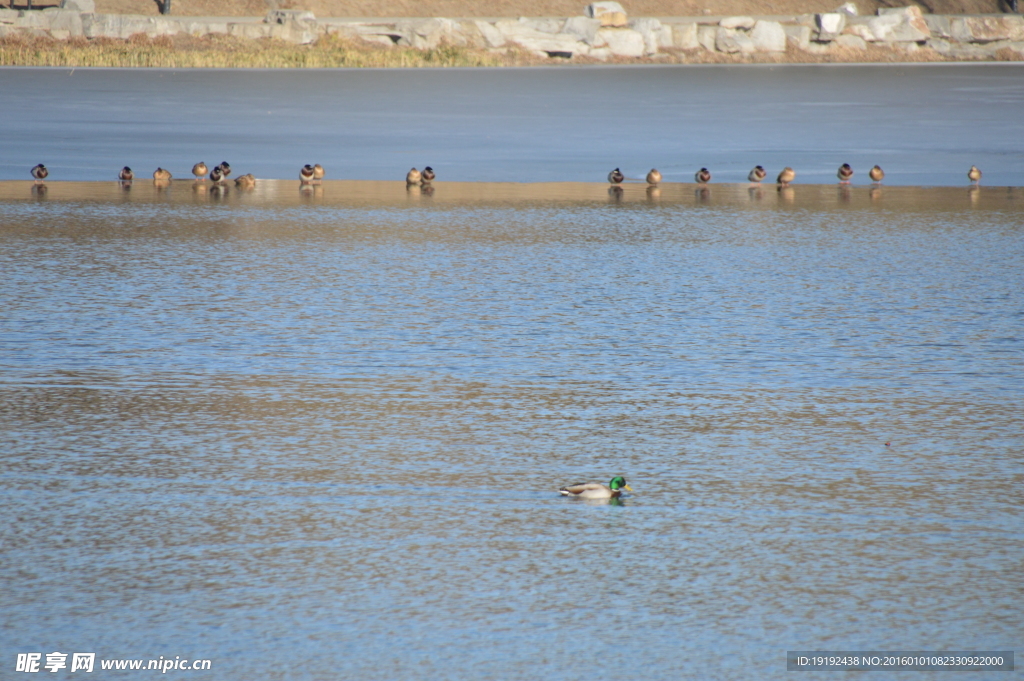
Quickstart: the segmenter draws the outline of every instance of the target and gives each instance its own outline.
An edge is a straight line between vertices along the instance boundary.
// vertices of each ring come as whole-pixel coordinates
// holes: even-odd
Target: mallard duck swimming
[[[313,166],[307,164],[300,169],[300,178],[301,182],[305,184],[313,181],[315,173]]]
[[[227,178],[231,174],[232,170],[229,164],[226,161],[219,164],[218,167],[220,168],[223,178]]]
[[[623,489],[631,492],[633,491],[622,476],[616,476],[610,480],[609,484],[605,485],[598,483],[586,483],[563,487],[559,491],[561,495],[578,498],[591,499],[605,499],[616,498],[620,496]]]
[[[222,182],[225,178],[224,174],[220,166],[215,166],[210,172],[209,179],[215,184]]]
[[[433,181],[436,176],[431,166],[426,166],[421,174],[421,183],[429,183]]]
[[[975,184],[979,184],[982,176],[982,172],[975,166],[973,164],[967,174],[968,179]]]
[[[208,168],[205,162],[199,162],[193,166],[192,170],[192,174],[200,181],[204,181],[206,175],[208,171]]]
[[[839,168],[836,175],[842,184],[849,184],[851,179],[854,174],[854,171],[848,163],[844,163]]]
[[[615,185],[620,184],[624,181],[625,177],[619,168],[616,168],[608,174],[608,182]]]
[[[792,168],[787,166],[779,174],[777,178],[777,184],[786,186],[795,179],[796,173]]]
[[[699,184],[706,184],[711,181],[712,177],[710,171],[706,168],[702,168],[695,173],[695,181]]]
[[[323,179],[325,175],[325,171],[321,164],[318,163],[313,165],[313,180],[319,181]]]
[[[414,167],[407,173],[406,180],[407,184],[411,185],[420,183],[422,179],[422,175],[419,170]]]
[[[38,164],[30,170],[31,176],[38,181],[43,181],[48,175],[48,171],[46,167],[42,164]]]
[[[765,179],[766,175],[766,171],[761,165],[757,165],[752,169],[748,175],[748,180],[753,183],[761,183]]]
[[[118,176],[118,179],[122,181],[132,181],[134,177],[133,172],[129,166],[123,167]]]
[[[251,174],[246,174],[239,177],[235,180],[236,187],[243,189],[250,189],[255,187],[256,182],[256,178]]]
[[[869,172],[869,176],[872,181],[876,183],[880,183],[884,178],[885,174],[883,170],[879,165],[874,165]]]
[[[655,185],[659,184],[662,180],[662,174],[656,169],[651,169],[647,175],[646,180],[649,185]]]
[[[168,181],[172,179],[172,175],[169,171],[162,168],[163,167],[158,167],[153,174],[153,179],[159,181]]]

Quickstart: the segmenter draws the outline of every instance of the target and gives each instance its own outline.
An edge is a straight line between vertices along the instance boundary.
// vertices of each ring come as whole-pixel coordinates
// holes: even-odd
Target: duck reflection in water
[[[658,203],[660,199],[662,191],[660,187],[652,185],[653,186],[648,186],[646,190],[647,200],[650,203]]]
[[[881,201],[883,194],[882,188],[879,185],[870,189],[869,194],[869,199],[874,203]]]
[[[748,187],[748,196],[751,201],[761,201],[764,196],[764,192],[763,188],[759,185],[755,186]]]
[[[780,185],[776,191],[781,202],[791,204],[795,201],[795,190],[792,186]]]
[[[707,186],[696,188],[694,193],[697,200],[702,203],[705,203],[709,201],[711,197],[711,191]]]
[[[843,184],[841,183],[838,187],[838,199],[840,203],[850,203],[852,194],[849,184]]]
[[[621,203],[624,194],[624,190],[620,185],[616,185],[609,187],[608,192],[609,200],[615,203]]]
[[[47,197],[48,187],[44,184],[33,184],[31,190],[32,195],[34,199],[41,200],[45,200]]]

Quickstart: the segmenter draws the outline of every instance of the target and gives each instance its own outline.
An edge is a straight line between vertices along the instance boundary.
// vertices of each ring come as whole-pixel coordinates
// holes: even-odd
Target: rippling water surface
[[[261,182],[254,193],[137,181],[128,191],[112,183],[0,183],[0,376],[2,664],[10,671],[16,652],[96,652],[99,658],[208,658],[214,679],[784,678],[786,649],[1022,649],[1024,340],[1024,190],[805,187],[629,186],[619,195],[600,185],[445,184],[428,193],[393,183],[335,181],[301,192],[297,182]],[[559,498],[558,486],[624,474],[635,491],[622,504],[596,504]]]

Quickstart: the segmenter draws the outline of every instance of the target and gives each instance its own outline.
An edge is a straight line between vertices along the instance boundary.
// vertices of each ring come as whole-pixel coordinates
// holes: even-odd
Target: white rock
[[[239,22],[237,23],[228,23],[228,35],[250,39],[270,38],[271,29],[270,25],[263,23]]]
[[[697,39],[700,45],[701,46],[708,51],[713,52],[716,50],[715,45],[718,28],[713,26],[701,25],[697,27]]]
[[[21,28],[36,29],[47,31],[50,29],[50,14],[44,12],[26,11],[22,11],[14,22],[14,26]]]
[[[611,50],[606,47],[601,47],[599,48],[595,48],[590,50],[589,56],[598,60],[605,61],[612,56]]]
[[[719,23],[720,27],[728,29],[746,29],[748,30],[754,27],[755,21],[752,17],[746,16],[735,16],[722,19]]]
[[[786,34],[779,22],[759,20],[755,24],[754,28],[749,32],[749,37],[753,44],[756,51],[763,52],[785,52],[786,46]]]
[[[816,15],[816,21],[819,31],[818,40],[823,41],[832,40],[836,36],[842,32],[846,24],[846,15],[839,13],[823,13]]]
[[[562,33],[574,35],[579,39],[593,46],[596,42],[597,33],[601,27],[601,22],[596,19],[589,18],[582,16],[577,16],[567,19],[561,31]]]
[[[672,46],[676,48],[687,50],[695,49],[701,46],[697,36],[697,23],[683,23],[681,24],[674,24],[671,28],[673,41]]]
[[[645,54],[650,55],[658,53],[660,45],[660,36],[662,28],[662,24],[659,20],[651,18],[635,19],[631,24],[632,29],[640,33],[643,38],[645,46]]]
[[[645,51],[645,43],[643,37],[639,32],[629,29],[619,29],[603,28],[597,34],[603,38],[612,54],[617,56],[638,57],[643,55]]]

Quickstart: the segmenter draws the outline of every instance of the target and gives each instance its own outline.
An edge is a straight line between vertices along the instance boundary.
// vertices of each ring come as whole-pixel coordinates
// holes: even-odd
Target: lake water
[[[942,187],[799,184],[787,188],[667,183],[659,189],[576,182],[599,148],[556,138],[566,119],[535,128],[551,145],[535,162],[539,179],[552,179],[564,151],[570,183],[437,182],[431,192],[392,181],[260,181],[253,192],[176,182],[0,182],[0,669],[13,678],[17,653],[95,652],[98,679],[140,675],[99,669],[100,659],[210,659],[212,670],[167,675],[223,679],[783,679],[787,650],[1024,650],[1024,494],[1024,188],[1008,180],[969,189],[960,172]],[[120,142],[99,143],[71,124],[63,147],[42,135],[33,141],[66,157],[104,161],[54,176],[103,180]],[[245,162],[264,137],[230,138],[205,159],[273,177],[284,143],[270,139],[262,166]],[[625,475],[634,491],[619,505],[561,498],[558,486]],[[627,87],[648,72],[627,69],[515,71],[568,82],[622,74]],[[473,157],[467,140],[453,147],[453,166],[496,180],[506,167]],[[0,79],[22,79],[14,98],[41,97],[56,71],[5,71]],[[125,132],[124,154],[139,152],[148,103],[114,87],[140,130]],[[1018,136],[986,155],[985,168],[1019,169]],[[975,147],[960,134],[918,152],[933,159]],[[204,124],[176,114],[164,122],[169,139],[181,140]],[[374,166],[387,179],[422,157],[411,154]],[[422,72],[474,87],[483,72]],[[498,146],[522,164],[535,152],[504,140]],[[22,166],[29,139],[18,136],[5,151]],[[867,77],[856,69],[822,69],[855,85]],[[800,150],[794,165],[813,168],[820,150]],[[980,84],[1021,71],[980,68]],[[1005,679],[1015,674],[961,672],[956,679]],[[1001,109],[1003,131],[1021,126],[1015,110]],[[193,149],[167,153],[186,173]],[[956,80],[968,67],[920,70]],[[71,120],[76,99],[45,115]],[[340,136],[327,114],[310,128]],[[864,139],[875,124],[867,117],[849,134]],[[937,678],[935,673],[903,672],[885,679]],[[376,138],[387,138],[387,111],[381,109]],[[99,72],[142,80],[169,75]],[[230,73],[205,74],[229,90]],[[437,114],[448,134],[462,125]],[[336,163],[348,151],[324,145]],[[80,678],[67,668],[46,678]],[[306,136],[294,120],[284,133]]]

